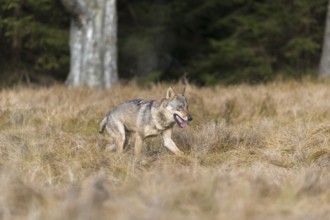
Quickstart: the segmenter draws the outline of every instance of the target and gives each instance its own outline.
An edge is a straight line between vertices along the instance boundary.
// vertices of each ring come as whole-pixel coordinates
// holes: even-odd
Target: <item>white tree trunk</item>
[[[71,24],[70,42],[71,56],[71,61],[70,72],[66,82],[69,85],[77,86],[78,85],[86,85],[90,87],[103,88],[109,88],[118,81],[117,64],[117,25],[116,4],[116,0],[62,0],[63,4],[72,15]]]
[[[322,50],[321,59],[320,63],[319,76],[322,78],[329,78],[330,76],[330,0],[329,0],[328,5],[327,13],[326,18],[326,24],[324,38]]]

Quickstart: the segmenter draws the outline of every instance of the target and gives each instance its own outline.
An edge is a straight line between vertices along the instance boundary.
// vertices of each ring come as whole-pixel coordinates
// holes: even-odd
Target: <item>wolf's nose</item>
[[[190,114],[187,116],[188,120],[188,121],[192,121],[192,119],[193,119],[191,115]]]

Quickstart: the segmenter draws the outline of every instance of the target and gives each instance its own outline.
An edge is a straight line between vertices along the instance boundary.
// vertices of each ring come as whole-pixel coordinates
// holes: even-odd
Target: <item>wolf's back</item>
[[[105,116],[100,123],[99,132],[99,133],[103,133],[108,120],[108,116]]]

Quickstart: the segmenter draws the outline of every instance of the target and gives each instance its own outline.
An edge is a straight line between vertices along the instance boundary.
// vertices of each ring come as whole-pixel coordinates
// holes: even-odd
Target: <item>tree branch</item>
[[[87,10],[88,8],[86,4],[85,0],[61,0],[62,3],[65,8],[72,16],[78,23],[78,24],[83,26],[86,22],[87,18]]]

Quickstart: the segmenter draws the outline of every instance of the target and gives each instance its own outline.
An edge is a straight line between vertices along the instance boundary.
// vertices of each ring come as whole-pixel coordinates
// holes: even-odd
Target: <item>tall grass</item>
[[[226,87],[220,86],[209,88],[188,87],[187,96],[194,119],[186,129],[175,128],[173,139],[186,154],[184,158],[176,157],[162,146],[160,138],[148,139],[144,144],[142,161],[135,161],[132,148],[128,148],[121,157],[104,148],[107,139],[98,133],[98,123],[105,113],[124,100],[136,98],[159,99],[165,95],[167,85],[156,85],[144,90],[134,85],[119,85],[107,92],[85,88],[67,88],[59,85],[46,88],[20,88],[1,90],[0,95],[0,219],[165,219],[330,219],[330,98],[330,83],[288,82],[254,86],[245,85]],[[180,91],[180,85],[173,85],[176,90]]]

